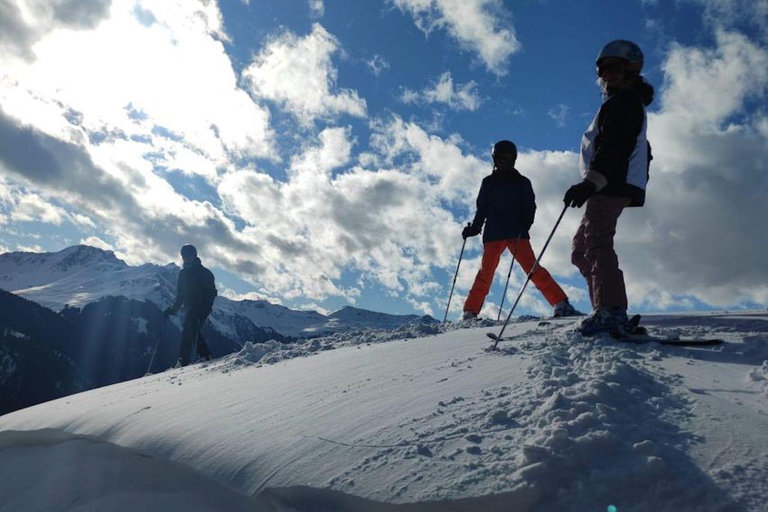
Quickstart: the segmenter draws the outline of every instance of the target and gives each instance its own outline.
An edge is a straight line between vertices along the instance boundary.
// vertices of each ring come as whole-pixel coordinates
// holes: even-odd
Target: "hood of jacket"
[[[639,76],[637,80],[632,85],[627,88],[609,91],[607,95],[603,94],[603,99],[605,100],[617,94],[629,94],[635,96],[646,107],[653,102],[655,89],[647,80],[644,76]]]

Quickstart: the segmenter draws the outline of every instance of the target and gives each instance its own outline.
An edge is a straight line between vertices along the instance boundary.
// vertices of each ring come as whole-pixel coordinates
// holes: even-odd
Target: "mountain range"
[[[131,266],[115,256],[114,252],[85,245],[76,245],[54,253],[15,252],[0,254],[0,288],[59,312],[66,307],[81,307],[109,296],[152,302],[162,310],[174,301],[179,267],[173,263],[165,265],[145,264],[138,266]],[[278,339],[314,337],[344,330],[358,330],[364,328],[390,329],[416,322],[429,323],[438,321],[431,317],[415,315],[394,315],[370,311],[349,306],[327,315],[314,311],[295,310],[263,300],[232,300],[219,295],[216,300],[213,313],[209,319],[214,329],[225,335],[236,338],[241,345],[246,341],[266,341],[259,339],[240,339],[237,333],[238,323],[242,324],[244,319]]]

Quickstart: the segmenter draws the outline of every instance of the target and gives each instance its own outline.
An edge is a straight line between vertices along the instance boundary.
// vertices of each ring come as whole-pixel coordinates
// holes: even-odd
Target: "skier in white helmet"
[[[644,62],[643,53],[636,44],[625,40],[615,40],[603,47],[596,60],[598,82],[603,94],[603,102],[594,119],[582,137],[580,153],[580,169],[583,181],[569,188],[564,198],[565,205],[579,208],[586,204],[585,212],[572,244],[572,261],[587,281],[593,310],[592,314],[582,321],[579,330],[585,335],[618,330],[627,322],[628,303],[623,275],[613,246],[618,218],[627,206],[643,206],[651,156],[651,149],[646,136],[647,124],[646,107],[653,101],[654,88],[640,75]]]

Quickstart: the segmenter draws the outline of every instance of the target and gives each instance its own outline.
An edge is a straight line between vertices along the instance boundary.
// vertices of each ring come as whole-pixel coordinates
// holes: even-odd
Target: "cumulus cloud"
[[[10,0],[0,0],[0,50],[28,60],[34,60],[34,54],[31,47],[48,33],[58,28],[64,28],[77,30],[84,29],[91,29],[98,25],[108,14],[110,4],[110,0],[63,0],[55,2],[36,0],[18,1]]]
[[[82,217],[96,224],[115,239],[115,245],[129,255],[129,262],[138,263],[149,261],[165,262],[168,254],[175,254],[179,246],[191,239],[197,240],[200,245],[207,245],[212,256],[242,272],[259,273],[261,268],[250,260],[232,258],[229,251],[257,255],[260,247],[236,232],[234,224],[208,202],[190,200],[176,193],[168,183],[152,173],[151,169],[131,168],[123,162],[104,162],[103,166],[96,163],[86,147],[57,139],[34,128],[23,126],[0,111],[0,169],[4,174],[42,191],[45,195],[59,198]]]
[[[558,128],[564,127],[569,117],[570,111],[569,106],[562,104],[552,108],[548,112],[548,116],[554,120]]]
[[[373,74],[378,77],[385,70],[390,68],[390,64],[385,58],[380,55],[376,55],[371,59],[367,61],[366,60],[366,64]]]
[[[100,238],[96,236],[91,236],[80,240],[79,244],[98,248],[109,251],[114,251],[114,247]]]
[[[411,15],[419,29],[428,34],[436,29],[445,29],[464,48],[477,54],[490,72],[502,77],[506,74],[509,57],[521,48],[510,19],[510,15],[503,6],[501,0],[388,0],[398,9]]]
[[[332,62],[333,55],[339,51],[339,41],[319,24],[314,24],[311,32],[303,38],[287,31],[271,39],[243,73],[244,78],[254,96],[276,102],[294,114],[299,122],[310,125],[316,118],[330,119],[345,114],[360,117],[366,117],[366,102],[356,91],[349,89],[337,89],[336,85],[338,73]]]
[[[764,32],[768,27],[768,0],[690,0],[703,6],[705,10],[705,14],[704,19],[714,26],[719,28],[732,27],[740,23],[751,25],[763,30],[762,37],[764,41],[768,41],[768,35]]]
[[[33,35],[0,55],[7,79],[0,83],[0,224],[33,218],[51,224],[70,222],[90,228],[83,241],[97,244],[106,239],[132,263],[167,262],[184,242],[194,241],[204,252],[207,262],[249,280],[257,290],[246,296],[317,301],[336,295],[353,303],[367,286],[381,286],[420,311],[442,314],[450,284],[442,276],[454,272],[461,241],[461,226],[474,214],[474,201],[481,179],[492,170],[487,148],[472,147],[458,135],[438,136],[424,126],[393,115],[370,120],[370,140],[348,127],[330,127],[310,135],[286,162],[277,160],[268,111],[251,98],[264,98],[286,109],[304,124],[341,115],[366,116],[365,102],[353,91],[337,88],[332,56],[339,54],[339,42],[318,24],[303,38],[287,32],[268,41],[246,72],[251,96],[241,89],[220,41],[227,39],[214,3],[135,3],[116,0],[108,14],[81,22],[78,30],[59,30],[59,20],[47,31],[31,30],[29,18],[18,14],[1,21]],[[768,301],[763,262],[768,242],[761,235],[767,208],[768,116],[747,106],[764,104],[768,78],[768,49],[736,32],[719,31],[711,48],[672,45],[664,61],[657,105],[648,118],[655,157],[646,208],[629,210],[621,218],[617,246],[635,307],[684,308],[695,300],[717,305]],[[531,232],[534,250],[540,250],[561,211],[564,190],[579,179],[575,152],[522,149],[516,166],[532,180],[538,203],[537,220]],[[580,280],[570,262],[570,241],[582,213],[571,209],[565,217],[542,263],[557,277]],[[418,94],[421,100],[469,108],[449,73]],[[452,305],[457,312],[479,266],[480,241],[469,241]],[[401,2],[397,6],[412,13],[428,29],[451,27],[438,20],[448,2]],[[171,187],[168,172],[188,183],[208,187],[196,200]],[[522,298],[524,311],[547,312],[550,308],[533,288]],[[474,14],[501,7],[494,2],[466,2]],[[510,296],[515,294],[525,276],[517,269],[510,280]],[[496,279],[503,282],[508,267],[504,259]],[[494,295],[487,306],[493,315],[500,297]],[[137,43],[126,51],[119,42],[127,38]],[[81,64],[73,55],[86,55],[91,65]],[[566,286],[572,298],[584,291]],[[182,9],[172,16],[162,9]]]
[[[416,125],[394,117],[376,122],[377,145],[386,146],[389,140],[398,140],[395,151],[366,166],[355,165],[352,158],[355,143],[349,128],[327,128],[320,133],[316,144],[306,147],[302,153],[290,162],[287,182],[279,182],[255,170],[232,173],[223,180],[218,190],[227,210],[247,223],[244,233],[252,232],[265,242],[261,257],[280,270],[265,277],[272,286],[285,290],[300,289],[304,296],[318,299],[330,294],[342,295],[351,300],[360,290],[353,288],[341,289],[334,283],[344,271],[360,272],[363,287],[368,282],[381,285],[419,305],[441,289],[432,276],[433,267],[451,265],[451,241],[460,230],[446,204],[444,194],[456,182],[469,183],[476,180],[485,166],[463,153],[454,143],[429,135]],[[466,207],[467,195],[453,194],[453,201]],[[390,159],[404,158],[411,161],[409,165],[391,165]]]
[[[315,19],[323,17],[325,8],[323,0],[308,0],[309,7],[310,11],[310,16]]]
[[[649,117],[649,134],[655,150],[646,220],[632,224],[641,241],[648,236],[659,254],[659,258],[633,262],[644,275],[653,275],[652,286],[641,281],[637,285],[644,293],[654,286],[675,295],[688,294],[702,301],[721,306],[745,299],[764,304],[768,299],[768,284],[764,283],[767,241],[764,235],[764,219],[768,217],[768,204],[764,199],[768,193],[765,171],[768,160],[768,134],[763,128],[768,119],[763,111],[747,116],[744,106],[751,101],[764,102],[768,88],[768,49],[738,33],[718,31],[713,48],[673,46],[664,64],[665,80],[661,93],[661,110]]]
[[[482,103],[482,98],[477,89],[477,84],[474,80],[459,86],[454,86],[453,78],[450,72],[445,72],[440,77],[437,82],[432,85],[419,92],[408,89],[405,89],[400,99],[406,103],[424,103],[428,104],[441,103],[446,105],[455,111],[464,110],[474,111],[478,109]]]
[[[92,10],[73,9],[65,20],[70,24],[79,19],[79,30],[69,30],[65,22],[47,23],[43,32],[36,17],[23,16],[12,19],[18,30],[34,30],[38,41],[28,48],[32,58],[26,60],[11,52],[0,52],[0,63],[7,78],[0,83],[0,104],[6,113],[24,123],[33,125],[54,137],[77,144],[86,139],[96,144],[124,142],[139,154],[152,155],[153,163],[173,168],[177,163],[188,164],[189,160],[177,162],[178,156],[189,152],[198,155],[198,164],[186,170],[193,174],[200,168],[210,179],[233,158],[254,157],[276,158],[268,110],[254,102],[245,91],[237,87],[237,78],[220,40],[226,38],[216,4],[209,2],[160,3],[116,0],[96,24]],[[47,11],[34,2],[20,2],[23,11]],[[87,2],[78,2],[83,9]]]

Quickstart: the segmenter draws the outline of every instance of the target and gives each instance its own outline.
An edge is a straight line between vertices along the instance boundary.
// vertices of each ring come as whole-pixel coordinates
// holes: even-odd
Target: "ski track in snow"
[[[130,398],[133,409],[117,417],[106,410],[127,411],[118,394],[104,388],[90,392],[89,408],[99,421],[56,410],[55,429],[92,430],[99,439],[136,446],[200,471],[207,477],[227,483],[282,511],[346,510],[355,511],[509,510],[512,503],[521,511],[604,510],[612,504],[622,511],[763,511],[768,507],[768,323],[766,316],[650,316],[645,323],[664,336],[724,338],[726,345],[704,349],[625,344],[608,338],[583,339],[567,321],[540,321],[526,317],[508,328],[512,339],[500,342],[498,351],[482,350],[477,340],[498,329],[498,323],[486,320],[472,324],[414,325],[388,331],[345,332],[310,340],[300,344],[247,343],[242,351],[217,361],[156,375],[142,387],[134,384]],[[359,409],[360,425],[325,428],[334,418],[292,427],[326,465],[322,470],[303,460],[300,450],[287,449],[264,467],[247,461],[236,461],[237,471],[228,467],[238,450],[209,462],[205,442],[196,447],[193,435],[179,441],[156,425],[157,433],[141,432],[133,425],[156,410],[150,403],[161,388],[167,394],[189,382],[197,394],[204,384],[226,378],[246,380],[271,367],[288,373],[297,357],[308,361],[300,367],[312,368],[314,357],[331,351],[346,356],[316,361],[353,362],[358,349],[360,358],[378,356],[391,372],[379,375],[351,374],[329,387],[306,385],[307,409],[326,403],[329,411],[345,404],[380,403],[378,395],[389,389],[404,396],[388,397],[387,418]],[[78,397],[71,397],[0,418],[0,430],[46,426],[45,407]],[[425,336],[432,340],[430,366],[387,363],[395,350],[417,359]],[[301,408],[286,407],[285,411],[261,408],[260,413],[301,417]],[[244,414],[236,399],[222,396],[234,418]],[[334,367],[327,372],[344,375],[346,368]],[[5,464],[7,453],[0,444],[0,463]],[[162,417],[170,430],[178,427],[169,418]],[[140,436],[157,437],[149,444]],[[132,385],[111,386],[115,391]]]

